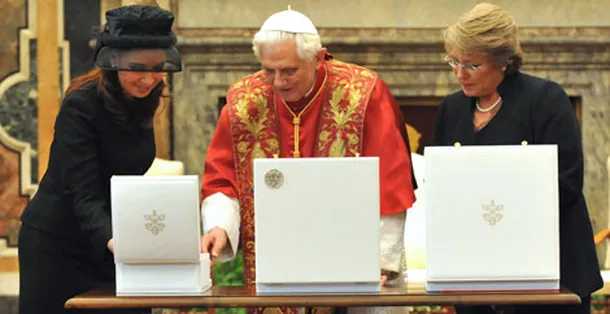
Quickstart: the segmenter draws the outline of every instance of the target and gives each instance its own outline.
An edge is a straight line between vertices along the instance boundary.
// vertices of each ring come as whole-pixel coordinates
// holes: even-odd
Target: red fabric
[[[396,115],[399,111],[395,102],[386,85],[382,80],[378,80],[372,94],[365,115],[362,156],[380,156],[381,215],[400,213],[411,206],[415,199],[412,182],[411,162],[405,142],[401,134],[401,130],[404,126]],[[228,112],[226,106],[221,113],[214,136],[208,148],[203,177],[201,193],[202,199],[217,192],[221,192],[230,197],[237,198],[237,186],[234,165]],[[316,143],[319,116],[323,102],[328,98],[322,95],[301,115],[300,144],[301,157],[312,157]],[[280,137],[280,157],[291,157],[293,152],[293,140],[294,132],[292,122],[292,116],[283,103],[276,101],[276,109],[279,117]],[[321,83],[318,79],[316,87]]]

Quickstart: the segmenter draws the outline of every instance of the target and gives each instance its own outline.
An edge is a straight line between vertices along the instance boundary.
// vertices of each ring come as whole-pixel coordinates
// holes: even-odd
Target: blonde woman
[[[590,313],[590,294],[602,286],[593,240],[592,230],[582,189],[583,179],[583,158],[579,127],[569,99],[563,89],[556,83],[520,72],[522,53],[514,19],[504,10],[496,5],[481,3],[465,14],[454,24],[448,27],[444,33],[446,59],[462,89],[445,98],[440,106],[435,135],[435,144],[440,145],[451,145],[456,142],[468,145],[499,145],[518,144],[525,140],[531,144],[557,144],[559,149],[560,227],[560,267],[561,285],[582,296],[582,305],[552,305],[518,306],[511,309],[516,313]],[[495,313],[495,307],[457,307],[457,313]]]

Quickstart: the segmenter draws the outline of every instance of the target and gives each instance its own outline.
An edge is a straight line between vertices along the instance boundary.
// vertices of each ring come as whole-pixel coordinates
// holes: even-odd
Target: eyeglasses
[[[461,63],[457,60],[454,58],[448,56],[444,56],[444,61],[448,63],[451,68],[455,70],[459,67],[470,72],[475,72],[480,69],[480,68],[482,64],[465,63]]]

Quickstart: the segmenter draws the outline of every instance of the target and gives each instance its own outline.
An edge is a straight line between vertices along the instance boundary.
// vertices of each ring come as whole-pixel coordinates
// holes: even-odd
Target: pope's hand
[[[395,285],[395,280],[399,277],[399,273],[398,272],[383,270],[381,272],[381,276],[380,280],[381,286],[383,286],[387,287]]]
[[[204,253],[210,253],[211,257],[214,258],[218,257],[227,244],[228,240],[227,233],[222,229],[218,227],[213,227],[209,232],[202,236],[201,241],[201,251]]]
[[[388,279],[389,278],[385,275],[381,275],[380,282],[381,286],[386,286]]]

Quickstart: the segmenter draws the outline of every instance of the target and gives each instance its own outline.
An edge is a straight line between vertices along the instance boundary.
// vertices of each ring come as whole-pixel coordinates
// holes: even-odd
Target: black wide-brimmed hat
[[[97,40],[95,62],[98,67],[105,70],[171,72],[181,71],[181,56],[175,47],[176,37],[171,29],[174,18],[172,13],[155,6],[131,5],[109,10],[105,13],[107,22],[102,32],[98,33]]]

